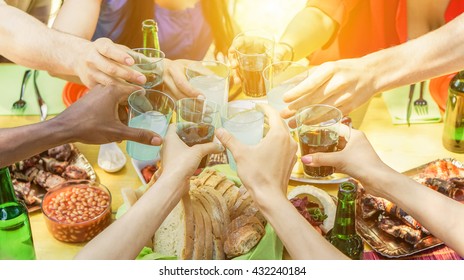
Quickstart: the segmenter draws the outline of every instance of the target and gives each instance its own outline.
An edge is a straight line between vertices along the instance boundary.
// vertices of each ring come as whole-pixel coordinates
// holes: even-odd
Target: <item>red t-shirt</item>
[[[307,6],[318,8],[332,18],[337,23],[337,28],[329,42],[320,51],[316,51],[310,58],[312,64],[316,65],[324,62],[347,58],[359,57],[379,50],[397,45],[407,40],[407,0],[308,0]],[[464,0],[450,0],[444,16],[446,22],[450,21],[464,11]]]

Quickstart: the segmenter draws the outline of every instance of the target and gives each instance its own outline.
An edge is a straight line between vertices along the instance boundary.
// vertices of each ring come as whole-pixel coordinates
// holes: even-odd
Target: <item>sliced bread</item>
[[[211,260],[213,257],[213,238],[214,240],[213,231],[213,227],[212,223],[211,218],[206,209],[210,210],[211,206],[210,204],[204,201],[206,200],[201,193],[197,192],[192,192],[191,194],[196,204],[196,208],[197,206],[203,218],[204,226],[204,248],[203,259],[207,260]]]
[[[202,207],[196,199],[191,199],[194,218],[194,235],[193,258],[195,260],[203,260],[205,251],[205,226],[202,213],[201,212],[200,207]]]

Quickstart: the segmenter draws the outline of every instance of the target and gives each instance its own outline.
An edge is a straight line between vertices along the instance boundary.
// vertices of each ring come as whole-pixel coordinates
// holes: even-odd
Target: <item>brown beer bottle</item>
[[[160,50],[159,40],[158,35],[158,28],[157,23],[155,20],[151,19],[147,19],[142,22],[143,43],[143,48],[151,48],[155,49]]]
[[[363,242],[360,236],[356,232],[356,225],[355,221],[356,211],[356,204],[357,186],[351,182],[345,182],[339,185],[337,210],[336,212],[335,221],[333,229],[328,232],[326,236],[327,240],[338,249],[347,256],[352,259],[363,259]]]

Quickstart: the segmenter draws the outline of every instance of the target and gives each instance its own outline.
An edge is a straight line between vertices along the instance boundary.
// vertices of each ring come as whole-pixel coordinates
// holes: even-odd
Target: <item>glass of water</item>
[[[223,128],[233,135],[235,138],[244,144],[249,145],[255,145],[259,143],[263,136],[264,128],[264,113],[257,110],[256,103],[246,100],[241,100],[228,103],[227,117],[223,117]],[[228,149],[227,152],[230,167],[234,170],[236,170],[236,164],[231,153]]]
[[[165,136],[172,114],[175,109],[175,102],[170,96],[160,91],[147,89],[147,90],[142,89],[134,92],[128,97],[129,109],[129,127],[140,128],[150,130],[163,137]],[[160,147],[143,144],[131,141],[127,141],[126,149],[128,154],[134,159],[143,161],[152,160],[158,157]]]
[[[165,55],[162,51],[156,49],[148,48],[138,48],[130,50],[129,54],[131,55],[135,62],[132,66],[133,69],[145,75],[146,79],[146,83],[141,86],[146,89],[151,89],[162,90],[163,88],[164,59]]]
[[[200,91],[204,95],[206,99],[219,104],[222,116],[226,115],[229,87],[229,79],[230,71],[228,66],[221,62],[217,61],[195,61],[186,68],[186,75],[192,87]]]
[[[283,95],[297,85],[302,81],[308,77],[308,67],[298,63],[290,61],[281,61],[269,65],[263,70],[263,75],[265,83],[267,100],[269,105],[278,111],[281,111],[288,106],[283,100]]]

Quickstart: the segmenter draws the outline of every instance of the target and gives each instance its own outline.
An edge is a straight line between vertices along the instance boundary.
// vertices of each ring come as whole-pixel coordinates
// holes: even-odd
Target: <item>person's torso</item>
[[[158,31],[160,46],[161,50],[165,53],[167,58],[172,59],[177,59],[182,58],[196,60],[202,60],[211,44],[212,40],[211,30],[203,15],[200,1],[192,8],[188,8],[184,10],[171,10],[165,9],[155,4],[154,13],[154,17],[158,24]],[[122,31],[122,27],[130,16],[126,6],[127,0],[103,0],[97,26],[92,40],[102,37],[108,37],[114,41],[119,37]],[[119,21],[119,28],[115,28]]]
[[[363,0],[358,2],[351,9],[344,14],[345,20],[344,24],[340,27],[338,35],[334,41],[325,49],[315,52],[310,61],[315,64],[341,59],[360,57],[376,51],[403,43],[408,40],[407,5],[407,0]],[[464,12],[464,0],[450,0],[444,16],[446,22]]]
[[[51,0],[3,0],[9,5],[17,8],[33,16],[42,22],[47,24],[49,19],[51,8]]]

